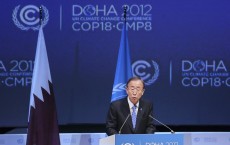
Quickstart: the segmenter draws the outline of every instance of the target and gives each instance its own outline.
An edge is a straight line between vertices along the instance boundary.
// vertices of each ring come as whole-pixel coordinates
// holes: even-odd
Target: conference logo
[[[123,143],[120,145],[134,145],[134,143]]]
[[[127,20],[126,27],[127,25],[127,30],[142,31],[151,31],[152,29],[152,12],[153,8],[151,4],[147,3],[145,4],[126,4],[118,6],[112,5],[106,4],[108,5],[100,5],[98,4],[94,5],[90,4],[86,5],[80,5],[76,4],[72,5],[72,22],[73,20],[72,27],[73,31],[82,31],[86,32],[91,31],[103,31],[107,32],[115,30],[121,31],[123,27],[124,16],[124,12],[119,10],[121,10],[125,8],[123,7],[127,7]]]
[[[225,60],[202,60],[198,59],[200,60],[182,60],[181,64],[182,78],[181,82],[184,87],[230,87],[230,73],[228,70],[227,64],[223,61]]]
[[[61,138],[63,143],[66,144],[76,144],[77,142],[77,140],[75,136],[74,136],[71,138],[68,136]]]
[[[156,82],[157,78],[158,80],[160,70],[159,69],[159,65],[153,60],[152,59],[149,63],[149,61],[141,60],[139,60],[135,61],[132,65],[132,69],[134,76],[140,77],[145,83],[145,85],[149,86],[150,85],[151,85]]]
[[[24,142],[23,138],[19,138],[18,140],[17,138],[17,144],[23,144]]]
[[[204,140],[205,143],[217,143],[218,141],[219,140],[215,137],[205,137]]]
[[[27,31],[31,29],[35,31],[38,30],[39,30],[40,24],[40,16],[39,7],[34,5],[27,5],[23,7],[22,7],[19,5],[15,7],[12,14],[12,19],[14,23],[19,29]],[[48,22],[49,18],[49,14],[48,9],[44,6],[42,4],[42,9],[43,11],[42,16],[43,20],[42,25],[45,26]]]
[[[29,87],[31,84],[32,80],[32,76],[34,64],[34,61],[32,60],[16,60],[4,61],[0,60],[0,85],[3,85],[7,87],[20,87],[18,86],[25,87]]]
[[[192,140],[194,140],[194,142],[200,142],[200,138],[198,137],[196,137]]]
[[[73,12],[75,16],[79,16],[83,14],[86,16],[92,16],[96,14],[96,7],[92,5],[87,5],[84,7],[83,7],[79,5],[74,5],[73,8]]]

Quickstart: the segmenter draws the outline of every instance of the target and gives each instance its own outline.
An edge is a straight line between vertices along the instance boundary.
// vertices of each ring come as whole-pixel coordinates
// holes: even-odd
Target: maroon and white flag
[[[30,96],[30,100],[28,120],[28,126],[27,141],[26,145],[60,145],[60,141],[58,125],[57,115],[54,95],[52,82],[51,78],[48,58],[46,48],[43,31],[42,25],[39,30],[37,45],[35,59],[35,63],[33,71],[31,90]]]

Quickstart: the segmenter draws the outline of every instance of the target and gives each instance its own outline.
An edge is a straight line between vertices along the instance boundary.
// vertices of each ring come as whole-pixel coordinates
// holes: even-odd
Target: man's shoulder
[[[127,102],[127,98],[124,98],[111,102],[112,105],[116,105],[121,104]]]
[[[138,100],[140,101],[140,103],[144,104],[147,105],[145,104],[152,105],[152,102],[149,100],[140,98],[142,99]]]

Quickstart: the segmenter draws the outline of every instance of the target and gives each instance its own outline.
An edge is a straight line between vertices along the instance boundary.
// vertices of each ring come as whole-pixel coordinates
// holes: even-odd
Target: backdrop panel
[[[229,52],[230,46],[230,11],[229,7],[230,1],[222,0],[177,0],[173,1],[169,0],[147,0],[143,2],[138,2],[133,0],[110,2],[104,0],[89,2],[91,1],[59,0],[50,2],[43,0],[36,2],[25,0],[21,2],[15,0],[11,1],[3,0],[0,15],[2,19],[0,26],[0,98],[0,126],[23,126],[27,125],[31,79],[39,26],[39,14],[38,7],[42,4],[44,19],[44,32],[57,106],[59,124],[78,123],[104,123],[111,96],[123,20],[123,6],[128,5],[127,14],[128,36],[133,70],[134,74],[143,78],[147,86],[144,98],[151,100],[154,104],[154,113],[157,118],[168,125],[230,125],[229,105],[230,83],[230,56]]]

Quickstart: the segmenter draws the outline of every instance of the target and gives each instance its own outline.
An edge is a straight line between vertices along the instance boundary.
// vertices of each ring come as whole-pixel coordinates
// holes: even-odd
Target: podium
[[[183,134],[117,134],[115,135],[110,136],[100,139],[99,141],[99,145],[183,145],[184,143],[184,138]]]
[[[161,133],[156,132],[155,134],[138,135],[121,135],[123,134],[110,136],[109,137],[104,133],[60,133],[60,139],[61,145],[117,145],[182,145],[230,145],[230,132],[176,132],[175,134],[171,134],[167,132],[159,132]],[[0,134],[0,145],[26,145],[26,142],[27,134]],[[183,139],[180,139],[182,135]],[[183,140],[182,144],[181,140]],[[138,142],[138,144],[135,143]],[[147,138],[146,140],[144,139]]]

